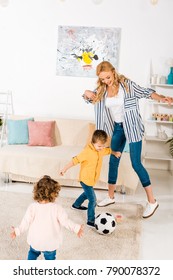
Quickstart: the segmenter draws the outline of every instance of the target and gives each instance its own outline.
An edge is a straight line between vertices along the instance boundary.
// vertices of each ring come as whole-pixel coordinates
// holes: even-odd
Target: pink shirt
[[[78,233],[79,229],[80,229],[80,225],[75,223],[69,219],[66,212],[62,207],[62,206],[56,203],[47,203],[43,204],[36,202],[32,202],[29,206],[19,226],[15,228],[15,232],[17,236],[28,230],[27,240],[28,244],[32,246],[35,250],[42,251],[52,251],[58,249],[62,243],[63,238],[62,231],[62,226],[69,230],[73,232]]]

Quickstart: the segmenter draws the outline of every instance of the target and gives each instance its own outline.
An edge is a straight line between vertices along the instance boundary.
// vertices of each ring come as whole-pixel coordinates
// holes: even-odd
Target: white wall
[[[119,67],[119,71],[133,80],[142,86],[146,86],[149,78],[150,62],[152,58],[153,64],[154,72],[163,75],[168,75],[169,68],[165,61],[172,56],[173,59],[173,25],[172,20],[173,0],[159,0],[158,5],[154,6],[150,4],[150,0],[103,0],[102,4],[96,5],[90,0],[67,0],[63,2],[59,0],[9,0],[9,5],[5,8],[0,7],[0,90],[12,90],[13,94],[15,114],[40,115],[45,115],[71,118],[94,119],[93,106],[85,104],[81,97],[84,90],[94,88],[96,80],[95,78],[89,78],[61,76],[56,76],[56,56],[58,29],[59,25],[89,26],[104,27],[121,27],[121,37]]]

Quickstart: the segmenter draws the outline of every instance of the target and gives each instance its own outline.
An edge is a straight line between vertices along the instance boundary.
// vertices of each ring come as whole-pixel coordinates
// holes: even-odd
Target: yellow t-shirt
[[[109,148],[105,148],[98,152],[92,144],[89,144],[76,156],[72,158],[73,164],[76,165],[80,163],[81,165],[79,176],[79,181],[81,181],[87,185],[90,186],[94,186],[99,178],[102,165],[103,156],[111,154],[111,149]]]

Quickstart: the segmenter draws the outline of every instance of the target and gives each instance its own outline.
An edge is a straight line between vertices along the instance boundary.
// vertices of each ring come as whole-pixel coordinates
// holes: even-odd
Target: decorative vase
[[[159,130],[158,134],[158,138],[162,140],[167,140],[168,138],[168,137],[165,131]]]
[[[173,84],[173,67],[170,67],[170,72],[167,79],[167,84]]]

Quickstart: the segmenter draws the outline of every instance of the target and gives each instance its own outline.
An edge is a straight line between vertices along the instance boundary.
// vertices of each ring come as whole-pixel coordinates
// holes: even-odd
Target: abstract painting
[[[121,29],[119,28],[86,27],[82,26],[59,26],[58,29],[57,61],[56,64],[56,75],[65,76],[96,77],[95,70],[97,65],[101,62],[106,60],[111,62],[118,69],[119,52],[120,46],[120,39]]]

